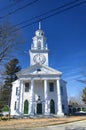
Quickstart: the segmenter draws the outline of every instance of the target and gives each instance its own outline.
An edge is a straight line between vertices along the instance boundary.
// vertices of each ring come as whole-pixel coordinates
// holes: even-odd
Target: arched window
[[[53,99],[51,99],[50,104],[50,112],[51,114],[55,114],[55,104]]]
[[[28,100],[25,100],[24,105],[24,114],[28,114],[28,106],[29,108],[28,104],[29,106]]]

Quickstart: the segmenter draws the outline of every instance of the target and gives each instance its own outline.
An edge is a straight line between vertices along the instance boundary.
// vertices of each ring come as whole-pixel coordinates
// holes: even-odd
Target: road
[[[69,123],[60,125],[50,126],[37,128],[31,129],[32,130],[86,130],[86,121],[77,121],[79,122]]]

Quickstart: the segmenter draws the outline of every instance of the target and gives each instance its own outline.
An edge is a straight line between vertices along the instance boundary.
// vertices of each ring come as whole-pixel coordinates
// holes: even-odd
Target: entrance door
[[[38,103],[37,106],[37,114],[42,114],[42,103]]]
[[[53,98],[50,102],[50,112],[51,114],[55,114],[55,104]]]
[[[28,104],[29,106],[28,100],[25,100],[24,105],[24,114],[28,114]]]

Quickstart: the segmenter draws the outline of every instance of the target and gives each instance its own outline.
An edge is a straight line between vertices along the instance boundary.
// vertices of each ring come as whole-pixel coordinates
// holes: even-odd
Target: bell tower
[[[30,52],[29,50],[30,54],[30,65],[39,64],[48,66],[48,52],[49,52],[46,42],[46,38],[42,29],[41,28],[41,22],[39,22],[39,27],[37,31],[35,32],[35,36],[32,38],[33,42],[32,41]]]

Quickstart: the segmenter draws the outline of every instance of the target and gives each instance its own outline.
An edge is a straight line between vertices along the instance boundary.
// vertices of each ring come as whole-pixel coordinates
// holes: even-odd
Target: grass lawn
[[[13,129],[27,129],[28,127],[28,130],[30,130],[30,128],[40,127],[52,125],[56,125],[66,123],[77,121],[82,120],[86,120],[86,116],[69,116],[71,117],[57,118],[36,118],[32,119],[34,118],[29,118],[17,119],[3,120],[0,121],[0,129],[10,129],[8,130]]]

